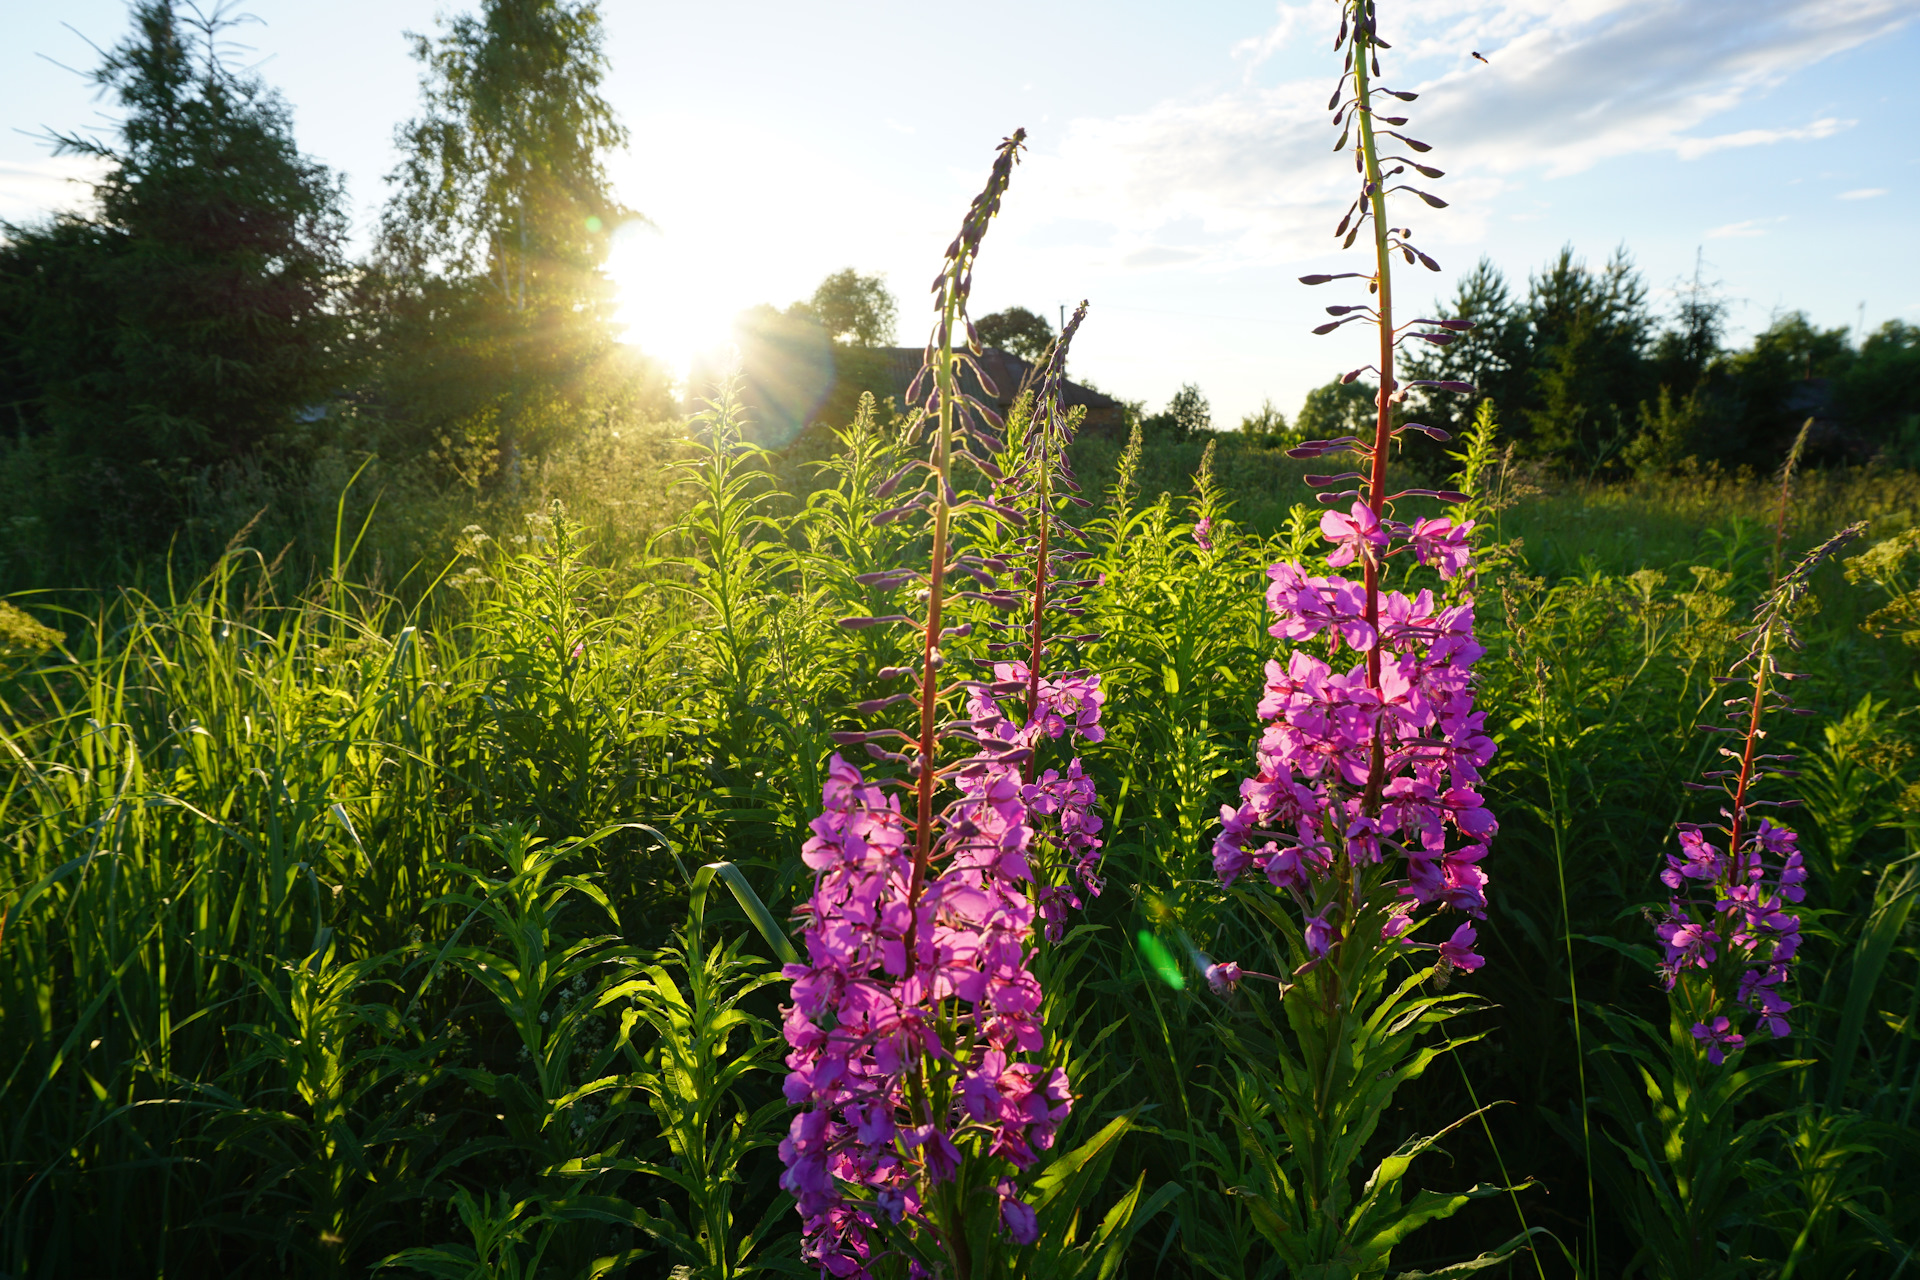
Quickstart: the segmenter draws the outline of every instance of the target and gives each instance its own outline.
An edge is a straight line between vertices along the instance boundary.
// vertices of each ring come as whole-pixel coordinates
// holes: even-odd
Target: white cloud
[[[1824,117],[1799,128],[1783,129],[1751,129],[1705,138],[1681,138],[1674,149],[1681,158],[1689,160],[1720,149],[1772,144],[1784,141],[1803,141],[1824,139],[1854,125],[1856,121]]]
[[[1883,36],[1920,15],[1920,0],[1431,0],[1382,33],[1394,43],[1386,83],[1419,90],[1406,133],[1440,144],[1432,160],[1454,174],[1438,192],[1454,205],[1443,234],[1455,242],[1484,236],[1495,199],[1528,173],[1567,176],[1620,157],[1665,153],[1687,161],[1716,151],[1827,139],[1855,123],[1827,113],[1797,125],[1712,130],[1713,124],[1747,115],[1772,90],[1812,64]],[[1169,244],[1200,252],[1213,268],[1297,259],[1333,246],[1326,238],[1355,185],[1351,169],[1332,161],[1324,77],[1167,101],[1134,115],[1074,120],[1052,156],[1035,156],[1035,178],[1048,208],[1063,218],[1098,217],[1119,229],[1107,250],[1082,258],[1089,267],[1160,261],[1144,251]],[[1265,34],[1237,45],[1233,55],[1256,66],[1288,39],[1301,16],[1286,5]],[[1488,55],[1488,65],[1468,58],[1475,49]]]
[[[1751,238],[1766,235],[1768,225],[1784,221],[1783,217],[1744,220],[1714,228],[1705,233],[1705,239]]]
[[[1870,199],[1889,194],[1888,189],[1882,188],[1862,188],[1839,193],[1835,199],[1854,201]]]
[[[1302,19],[1308,16],[1310,10],[1304,5],[1292,5],[1280,3],[1275,24],[1259,36],[1246,38],[1236,43],[1232,50],[1234,59],[1246,59],[1245,73],[1250,79],[1252,72],[1284,47]]]
[[[0,220],[23,221],[39,217],[51,210],[77,210],[86,205],[91,195],[89,184],[104,175],[104,162],[82,157],[62,156],[26,163],[0,162]]]

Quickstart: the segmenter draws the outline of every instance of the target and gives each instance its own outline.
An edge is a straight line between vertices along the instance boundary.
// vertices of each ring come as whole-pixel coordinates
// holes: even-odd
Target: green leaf
[[[1915,900],[1915,890],[1909,888],[1875,912],[1855,947],[1851,974],[1831,1061],[1827,1106],[1835,1112],[1840,1108],[1871,1001],[1882,970],[1894,944],[1906,924]]]
[[[1133,1124],[1134,1117],[1130,1114],[1117,1117],[1095,1134],[1070,1152],[1062,1154],[1050,1162],[1035,1180],[1033,1204],[1036,1209],[1044,1207],[1057,1197],[1070,1181],[1087,1170],[1096,1159],[1111,1158],[1110,1149]]]
[[[1104,1217],[1095,1237],[1099,1250],[1099,1266],[1096,1274],[1097,1280],[1111,1280],[1124,1261],[1126,1250],[1139,1229],[1182,1194],[1183,1188],[1177,1183],[1164,1184],[1142,1203],[1140,1197],[1145,1185],[1144,1171],[1130,1192],[1112,1207]]]
[[[724,881],[743,910],[781,961],[788,964],[799,963],[800,957],[772,914],[752,888],[738,868],[730,862],[720,861],[704,865],[695,875],[690,890],[693,919],[702,919],[706,894],[713,879],[717,877]]]
[[[1424,1190],[1420,1192],[1399,1211],[1396,1220],[1375,1233],[1365,1244],[1364,1251],[1370,1258],[1383,1258],[1415,1230],[1429,1222],[1449,1217],[1471,1201],[1516,1191],[1521,1187],[1507,1187],[1491,1184],[1477,1184],[1463,1192],[1446,1193]]]
[[[1476,1258],[1428,1272],[1400,1272],[1394,1280],[1451,1280],[1470,1275],[1483,1269],[1509,1261],[1518,1249],[1534,1235],[1548,1233],[1544,1227],[1533,1227],[1521,1233],[1496,1249],[1482,1254]]]

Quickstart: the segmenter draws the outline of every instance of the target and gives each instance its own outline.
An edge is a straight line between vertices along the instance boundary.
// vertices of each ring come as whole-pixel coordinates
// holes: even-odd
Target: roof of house
[[[998,347],[986,347],[975,359],[993,388],[989,393],[968,369],[962,376],[962,390],[992,405],[1004,414],[1023,389],[1030,389],[1039,383],[1041,370],[1032,363]],[[1065,379],[1062,386],[1062,401],[1066,407],[1085,406],[1091,423],[1098,417],[1103,425],[1109,416],[1118,424],[1124,410],[1120,402],[1096,390]],[[925,358],[924,349],[895,347],[884,349],[894,387],[892,392],[902,403]]]

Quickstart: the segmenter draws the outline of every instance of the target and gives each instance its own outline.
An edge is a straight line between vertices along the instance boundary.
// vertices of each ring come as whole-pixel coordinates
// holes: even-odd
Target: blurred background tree
[[[1248,447],[1269,449],[1291,447],[1303,439],[1270,398],[1264,400],[1258,409],[1242,417],[1239,427],[1240,440]]]
[[[1345,384],[1335,379],[1309,392],[1295,418],[1294,433],[1304,439],[1326,439],[1346,435],[1359,435],[1371,429],[1377,418],[1378,388],[1362,379]]]
[[[301,456],[346,369],[346,329],[338,302],[347,275],[342,186],[326,168],[299,153],[287,104],[258,79],[229,66],[231,20],[162,0],[135,4],[130,35],[109,51],[91,78],[126,113],[108,140],[77,134],[50,134],[57,154],[88,156],[106,164],[90,210],[23,226],[0,223],[0,393],[32,456],[14,462],[39,468],[41,509],[76,537],[149,542],[177,525],[193,486],[209,469],[272,449],[277,461]]]
[[[1839,385],[1839,403],[1845,421],[1872,434],[1896,463],[1908,466],[1920,465],[1920,327],[1893,318],[1867,337]]]
[[[640,216],[615,199],[604,165],[606,153],[625,146],[629,135],[599,91],[607,69],[598,5],[591,0],[485,0],[479,13],[446,20],[438,38],[411,35],[414,56],[422,65],[423,112],[396,134],[404,160],[388,178],[393,190],[381,219],[377,251],[362,294],[371,340],[377,348],[385,443],[404,454],[424,456],[471,485],[555,446],[614,406],[655,399],[667,410],[665,378],[645,360],[617,343],[610,324],[614,290],[602,270],[614,228]]]
[[[1568,246],[1538,275],[1531,278],[1527,317],[1532,373],[1531,395],[1519,407],[1535,448],[1567,460],[1577,468],[1596,472],[1622,451],[1632,439],[1639,404],[1653,392],[1646,358],[1654,323],[1647,306],[1647,288],[1624,249],[1618,249],[1600,271],[1589,271]]]
[[[1210,404],[1196,384],[1186,383],[1176,392],[1164,410],[1157,414],[1145,416],[1141,421],[1144,431],[1150,436],[1157,435],[1168,440],[1187,440],[1212,429]]]
[[[1920,448],[1920,355],[1910,327],[1895,319],[1868,337],[1842,328],[1820,329],[1801,312],[1778,314],[1741,350],[1726,347],[1727,303],[1698,264],[1692,278],[1674,285],[1675,307],[1663,324],[1652,314],[1646,284],[1623,249],[1592,270],[1567,247],[1529,280],[1527,297],[1516,300],[1500,271],[1484,258],[1435,314],[1474,320],[1477,328],[1448,346],[1410,353],[1410,379],[1464,379],[1477,387],[1476,397],[1415,396],[1409,413],[1433,425],[1461,431],[1479,398],[1492,397],[1520,450],[1575,475],[1654,473],[1692,467],[1773,470],[1809,417],[1808,463],[1862,463],[1876,455],[1909,462]]]
[[[975,326],[982,343],[987,346],[997,347],[1030,362],[1039,362],[1054,340],[1054,328],[1045,318],[1023,307],[1016,306],[976,319]]]
[[[890,346],[894,343],[898,308],[881,275],[861,275],[850,267],[826,276],[808,301],[794,303],[787,311],[789,317],[808,320],[822,328],[831,341],[853,347],[870,348]]]

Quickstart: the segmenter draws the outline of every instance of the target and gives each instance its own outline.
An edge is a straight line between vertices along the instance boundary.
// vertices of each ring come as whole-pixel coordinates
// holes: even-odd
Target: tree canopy
[[[1054,340],[1054,328],[1045,318],[1023,307],[1016,306],[979,318],[974,324],[982,344],[1005,350],[1030,362],[1039,362]]]
[[[110,137],[51,134],[57,153],[90,156],[106,162],[91,209],[24,226],[5,225],[0,264],[0,375],[18,429],[47,440],[49,483],[75,506],[111,523],[140,513],[163,526],[178,514],[178,492],[198,469],[237,459],[272,441],[284,450],[300,434],[297,418],[333,391],[342,373],[345,333],[336,302],[346,276],[341,184],[296,148],[287,105],[257,78],[234,70],[221,55],[226,19],[182,12],[167,0],[144,0],[133,8],[131,35],[107,52],[91,80],[125,112]]]
[[[1259,409],[1252,413],[1243,415],[1239,430],[1244,434],[1256,436],[1286,436],[1290,430],[1285,416],[1269,398],[1264,400]]]
[[[856,347],[890,346],[894,341],[898,306],[881,275],[861,275],[850,267],[826,276],[809,300],[795,304],[787,310],[790,316],[811,321],[824,329],[831,340]]]
[[[1196,384],[1188,383],[1182,385],[1162,412],[1141,419],[1144,430],[1176,439],[1188,439],[1212,429],[1210,403]]]
[[[605,167],[606,153],[626,145],[628,134],[599,90],[608,69],[598,5],[593,0],[485,0],[479,14],[448,19],[438,37],[410,36],[422,73],[422,114],[397,131],[403,159],[394,171],[364,300],[382,352],[382,387],[391,440],[408,453],[426,453],[454,474],[474,483],[521,454],[543,452],[604,401],[630,398],[636,382],[661,381],[615,342],[611,326],[613,286],[601,270],[615,226],[640,216],[615,199]]]
[[[1426,423],[1459,431],[1479,398],[1493,398],[1506,431],[1525,452],[1580,472],[1652,471],[1700,464],[1769,469],[1778,466],[1802,425],[1813,418],[1808,460],[1863,461],[1877,452],[1909,461],[1908,424],[1920,403],[1889,388],[1915,385],[1920,363],[1897,320],[1865,339],[1842,328],[1820,329],[1798,311],[1778,315],[1740,351],[1725,347],[1727,306],[1699,269],[1674,289],[1675,306],[1663,323],[1652,313],[1647,285],[1624,251],[1616,251],[1601,268],[1590,268],[1568,247],[1529,279],[1526,297],[1516,298],[1499,270],[1484,258],[1436,314],[1475,321],[1476,328],[1443,348],[1412,353],[1409,379],[1462,380],[1475,384],[1475,397],[1418,397],[1408,411]]]

